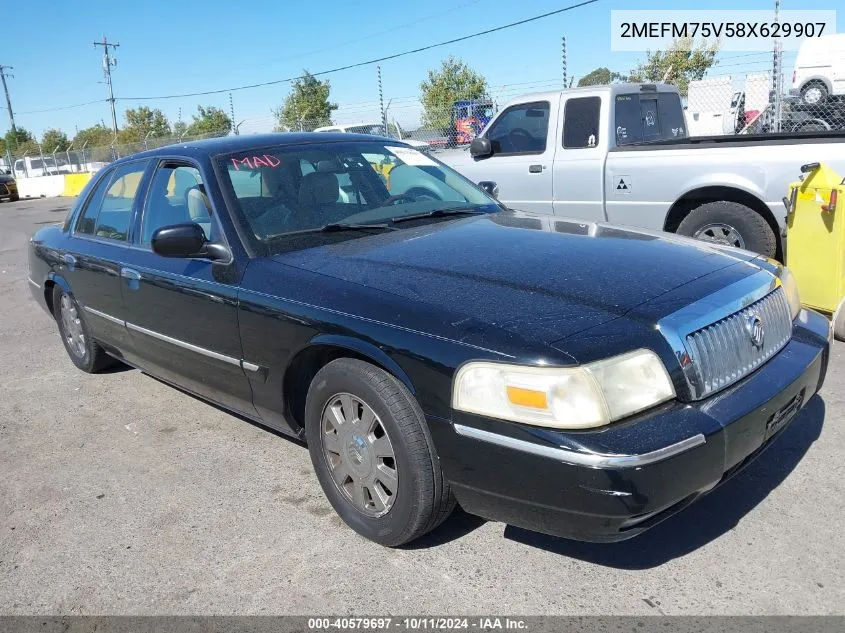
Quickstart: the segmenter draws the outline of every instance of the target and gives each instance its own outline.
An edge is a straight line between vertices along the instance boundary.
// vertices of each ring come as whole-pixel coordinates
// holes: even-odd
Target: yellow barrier
[[[85,186],[91,178],[93,174],[89,173],[79,173],[77,174],[70,174],[64,175],[64,188],[62,196],[74,197],[79,195]]]

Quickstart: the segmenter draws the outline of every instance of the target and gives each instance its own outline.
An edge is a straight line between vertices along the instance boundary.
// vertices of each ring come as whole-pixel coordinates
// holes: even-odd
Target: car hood
[[[420,226],[283,253],[274,257],[278,262],[400,297],[409,311],[420,310],[443,318],[428,320],[433,333],[464,341],[473,333],[504,329],[524,340],[547,344],[627,314],[634,308],[707,275],[754,258],[755,254],[743,251],[722,252],[703,243],[667,234],[510,211],[456,220],[442,220]],[[676,309],[669,301],[660,311],[668,313]],[[346,309],[354,310],[356,301],[350,299]],[[483,337],[475,336],[475,342],[484,343]]]
[[[0,183],[7,183],[12,182],[15,180],[13,176],[8,174],[0,174]]]

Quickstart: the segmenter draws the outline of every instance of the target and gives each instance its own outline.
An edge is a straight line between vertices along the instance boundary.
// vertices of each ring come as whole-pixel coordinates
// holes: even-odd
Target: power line
[[[108,100],[101,99],[99,100],[91,101],[72,105],[43,109],[18,112],[19,115],[27,114],[31,114],[52,112],[65,110],[77,108],[100,103],[107,102]]]
[[[500,26],[488,29],[463,36],[386,56],[313,73],[309,73],[313,76],[320,76],[386,61],[479,37],[539,20],[598,2],[600,0],[584,0],[584,1],[542,14]],[[302,77],[296,76],[288,78],[228,88],[198,92],[155,96],[127,97],[119,97],[118,100],[126,101],[158,100],[202,96],[244,90],[290,82]]]

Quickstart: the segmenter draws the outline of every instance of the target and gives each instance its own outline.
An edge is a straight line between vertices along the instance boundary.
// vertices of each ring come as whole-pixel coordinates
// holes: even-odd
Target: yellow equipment
[[[824,164],[814,163],[800,167],[805,176],[803,180],[791,183],[788,197],[783,200],[787,210],[787,236],[786,263],[796,279],[802,304],[826,314],[833,319],[835,336],[839,340],[845,340],[845,311],[842,307],[845,296],[845,180]],[[837,200],[842,197],[837,209]]]

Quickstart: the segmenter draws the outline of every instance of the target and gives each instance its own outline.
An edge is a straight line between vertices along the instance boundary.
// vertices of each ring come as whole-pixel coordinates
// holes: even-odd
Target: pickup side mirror
[[[190,222],[162,227],[154,232],[151,239],[152,251],[164,257],[174,258],[209,257],[207,250],[207,241],[202,227],[195,223]]]
[[[492,146],[490,140],[485,137],[477,137],[470,143],[470,155],[474,158],[482,158],[491,156],[493,153]]]
[[[498,198],[499,191],[497,183],[493,181],[480,181],[478,184],[479,187],[489,195],[494,198]]]

